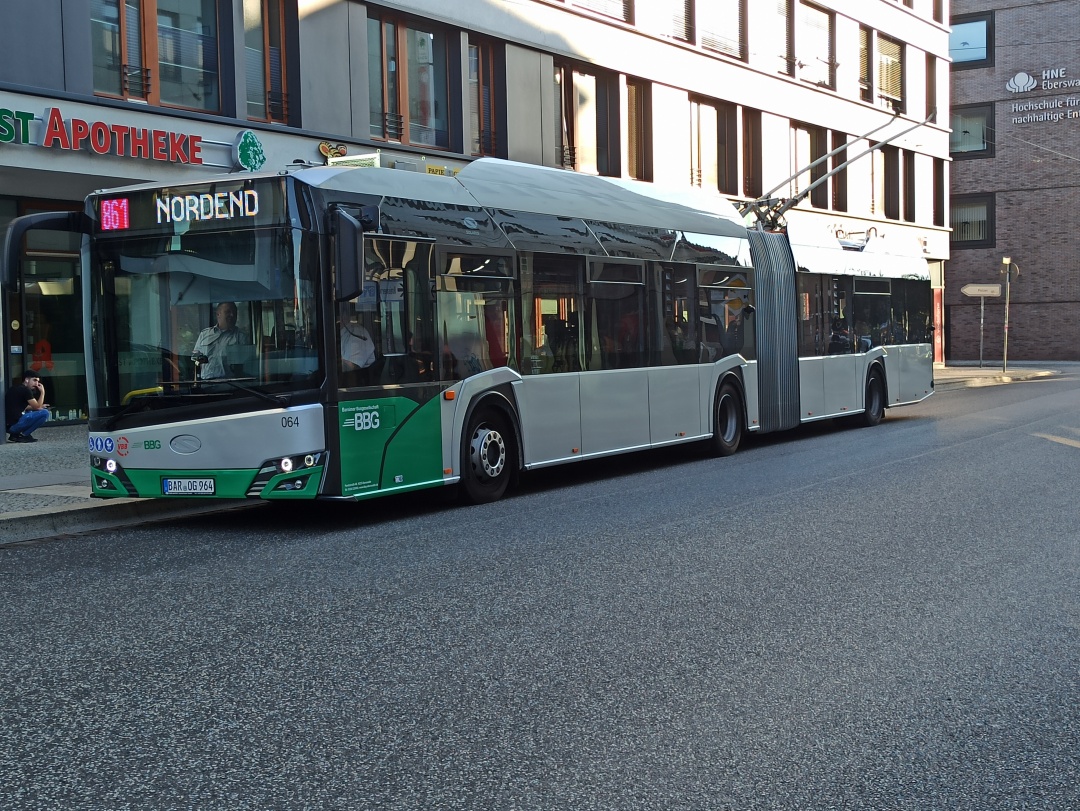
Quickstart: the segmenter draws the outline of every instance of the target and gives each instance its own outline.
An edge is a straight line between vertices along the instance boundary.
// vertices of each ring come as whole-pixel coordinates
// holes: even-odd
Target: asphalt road
[[[0,549],[0,807],[7,809],[824,809],[1080,809],[1080,533],[1075,482],[1080,480],[1080,381],[1074,373],[1046,380],[942,393],[869,429],[825,426],[753,441],[733,459],[710,460],[685,449],[533,474],[517,495],[493,506],[458,508],[401,498],[372,505],[308,505],[228,514]]]

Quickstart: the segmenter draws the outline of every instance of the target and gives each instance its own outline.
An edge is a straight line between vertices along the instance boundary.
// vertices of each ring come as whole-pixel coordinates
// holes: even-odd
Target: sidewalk
[[[1059,363],[1048,364],[1044,366],[1034,365],[1024,362],[1017,364],[1010,364],[1007,373],[1003,373],[1000,361],[993,364],[987,361],[981,369],[977,362],[952,362],[946,366],[934,365],[935,392],[941,392],[958,388],[977,387],[1036,379],[1060,374],[1060,369],[1047,367],[1059,367]]]
[[[85,425],[46,426],[34,433],[39,440],[35,443],[0,445],[0,545],[53,537],[60,535],[152,522],[182,516],[252,505],[248,501],[136,499],[95,499],[90,497],[88,431]],[[935,390],[941,392],[959,388],[1002,384],[1051,376],[1060,373],[1059,363],[1039,367],[1023,364],[1011,366],[1006,377],[999,366],[955,365],[934,368]]]
[[[110,499],[91,498],[87,425],[47,425],[34,433],[36,443],[7,443],[0,446],[0,545],[54,537],[61,535],[158,521],[176,517],[250,505],[247,501],[136,499],[132,498]]]

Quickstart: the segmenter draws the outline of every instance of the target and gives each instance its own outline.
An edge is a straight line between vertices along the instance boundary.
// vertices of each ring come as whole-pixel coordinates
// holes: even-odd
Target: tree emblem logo
[[[1006,85],[1007,89],[1012,92],[1024,92],[1032,90],[1037,85],[1037,80],[1033,77],[1025,72],[1021,71],[1008,81]]]
[[[262,144],[252,130],[243,130],[237,136],[233,145],[233,153],[234,165],[238,168],[250,171],[257,171],[266,163],[266,156]]]

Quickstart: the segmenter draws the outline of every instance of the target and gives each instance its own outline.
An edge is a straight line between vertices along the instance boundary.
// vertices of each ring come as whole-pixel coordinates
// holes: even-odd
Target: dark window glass
[[[995,110],[993,104],[955,106],[951,111],[950,156],[964,158],[982,157],[994,157],[994,118]]]
[[[956,248],[979,247],[994,247],[994,197],[991,193],[979,195],[955,195],[951,198],[950,207],[951,247]]]
[[[441,30],[426,24],[421,28],[403,20],[387,16],[381,18],[369,10],[368,27],[369,110],[369,126],[372,137],[444,149],[450,148],[448,93],[449,71],[449,44],[453,39]]]
[[[658,265],[659,309],[653,320],[653,339],[651,349],[654,357],[653,364],[666,366],[697,363],[700,357],[699,334],[700,327],[697,310],[697,299],[695,281],[695,265],[687,263],[664,263]]]
[[[994,66],[994,15],[990,13],[957,16],[953,18],[949,41],[950,56],[953,61],[953,69],[959,69]]]
[[[577,372],[582,368],[582,352],[581,345],[583,304],[584,258],[543,254],[524,254],[520,260],[520,273],[523,305],[522,320],[522,373],[529,374]]]

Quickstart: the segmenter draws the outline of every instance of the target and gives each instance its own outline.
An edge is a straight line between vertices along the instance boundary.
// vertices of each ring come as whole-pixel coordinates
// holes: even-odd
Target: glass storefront
[[[6,353],[7,385],[21,378],[27,369],[37,372],[44,382],[52,421],[63,422],[85,420],[87,415],[87,398],[82,337],[80,251],[80,237],[57,232],[36,231],[28,236],[21,252],[18,284],[16,290],[6,292],[3,311],[5,320],[3,349]],[[16,216],[51,210],[81,210],[82,203],[0,198],[0,230]]]

